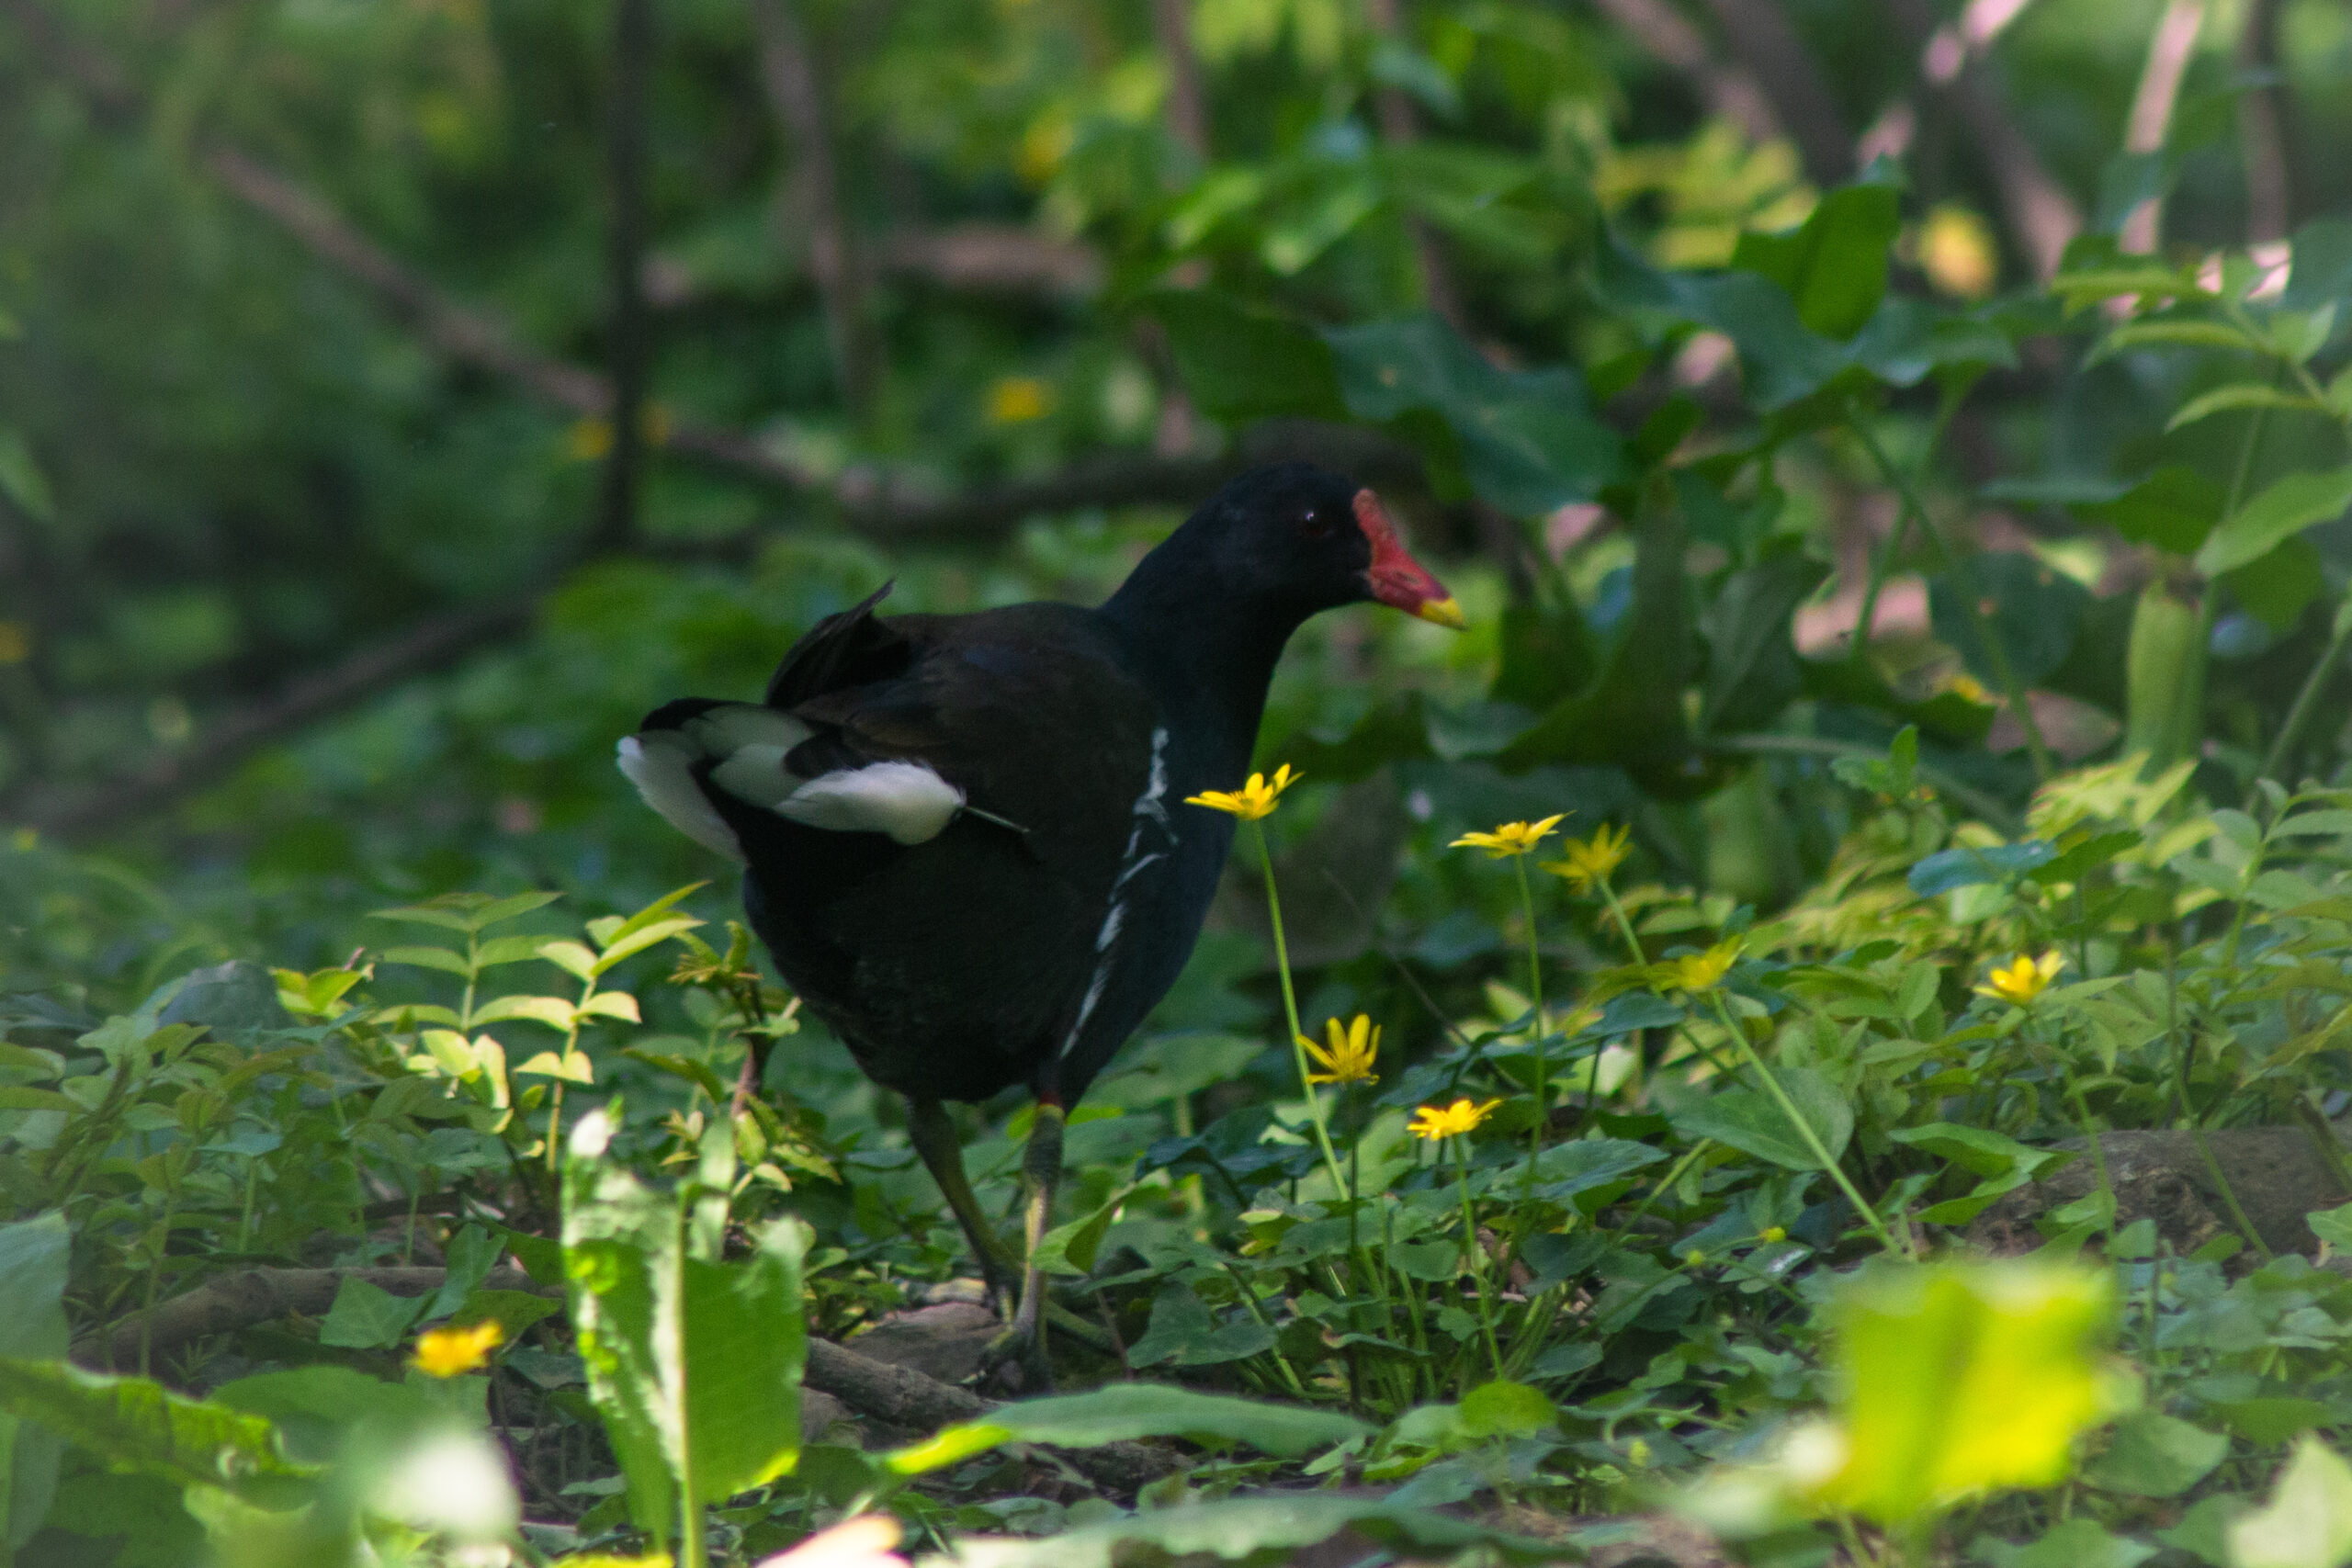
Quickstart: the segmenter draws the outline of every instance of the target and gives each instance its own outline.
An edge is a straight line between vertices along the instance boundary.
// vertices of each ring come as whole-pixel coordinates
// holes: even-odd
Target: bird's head
[[[1374,491],[1310,464],[1292,463],[1256,468],[1237,478],[1216,494],[1170,543],[1200,549],[1215,562],[1215,575],[1234,591],[1277,599],[1305,614],[1374,600],[1440,625],[1459,628],[1464,624],[1459,606],[1442,584],[1411,555]]]

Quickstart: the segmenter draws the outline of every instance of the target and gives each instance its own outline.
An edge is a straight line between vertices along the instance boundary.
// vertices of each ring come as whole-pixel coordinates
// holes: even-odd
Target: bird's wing
[[[1030,615],[875,618],[879,595],[818,625],[786,657],[763,705],[685,699],[655,711],[621,746],[620,765],[652,807],[689,836],[740,861],[745,852],[729,817],[747,806],[813,829],[885,833],[902,846],[928,842],[967,809],[1079,877],[1096,856],[1078,849],[1125,832],[1129,797],[1144,787],[1150,751],[1150,703],[1067,613],[1041,605]]]

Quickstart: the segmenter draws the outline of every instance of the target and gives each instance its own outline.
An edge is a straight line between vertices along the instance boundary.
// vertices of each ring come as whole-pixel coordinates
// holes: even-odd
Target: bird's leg
[[[1041,1244],[1050,1225],[1055,1191],[1061,1171],[1066,1111],[1056,1100],[1041,1097],[1023,1162],[1025,1265],[1019,1304],[1010,1328],[990,1348],[983,1371],[1012,1361],[1020,1366],[1024,1392],[1050,1392],[1052,1382],[1046,1332],[1046,1293],[1040,1258]]]
[[[910,1140],[930,1171],[975,1251],[985,1281],[1000,1311],[1012,1311],[1018,1270],[971,1190],[962,1159],[961,1143],[950,1117],[939,1100],[908,1098]]]

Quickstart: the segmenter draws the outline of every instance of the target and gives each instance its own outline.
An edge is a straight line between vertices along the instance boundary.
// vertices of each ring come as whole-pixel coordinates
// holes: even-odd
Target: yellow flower
[[[1272,814],[1282,793],[1298,779],[1286,763],[1277,769],[1270,784],[1262,773],[1252,773],[1243,787],[1236,792],[1210,791],[1186,798],[1185,804],[1199,806],[1228,813],[1245,820],[1258,820]]]
[[[1982,217],[1964,208],[1946,204],[1930,210],[1917,234],[1918,265],[1938,291],[1964,299],[1979,299],[1991,292],[1999,278],[1999,253],[1992,231]]]
[[[28,624],[16,621],[0,621],[0,665],[21,663],[29,660],[31,649],[31,634]]]
[[[1311,1085],[1378,1081],[1373,1071],[1382,1030],[1362,1012],[1348,1025],[1334,1016],[1327,1021],[1328,1050],[1302,1034],[1297,1041],[1306,1053],[1325,1069],[1322,1073],[1308,1072],[1306,1081]]]
[[[449,1326],[428,1331],[420,1337],[412,1363],[433,1378],[448,1378],[478,1369],[505,1337],[498,1320],[489,1319],[463,1327]]]
[[[1941,685],[1939,693],[1957,694],[1971,703],[1982,706],[1996,705],[1998,699],[1976,679],[1963,671],[1951,674]]]
[[[1490,859],[1499,859],[1529,853],[1539,840],[1550,834],[1565,814],[1556,814],[1533,823],[1517,821],[1501,824],[1492,833],[1470,832],[1453,840],[1448,847],[1473,847],[1484,850]]]
[[[1563,847],[1564,860],[1544,863],[1539,868],[1560,876],[1579,892],[1589,892],[1596,885],[1606,881],[1629,855],[1630,827],[1621,827],[1613,832],[1606,823],[1596,830],[1590,840],[1567,840]]]
[[[1973,987],[1978,994],[2007,1000],[2020,1006],[2030,1004],[2051,984],[2066,961],[2055,948],[2046,951],[2038,960],[2021,953],[2007,969],[1996,964],[1990,973],[1988,985]]]
[[[1476,1104],[1466,1098],[1459,1098],[1447,1107],[1424,1106],[1417,1110],[1407,1130],[1419,1137],[1433,1140],[1466,1134],[1476,1128],[1501,1101],[1497,1099]]]
[[[608,455],[612,447],[614,433],[610,421],[590,416],[575,422],[567,432],[566,445],[570,455],[576,461],[588,462],[600,460]]]
[[[1658,967],[1666,972],[1668,987],[1695,992],[1708,990],[1719,985],[1739,956],[1742,944],[1738,939],[1733,938],[1718,943],[1702,953],[1689,955],[1668,961]]]
[[[1050,389],[1040,379],[1025,377],[1009,377],[999,379],[989,387],[987,396],[988,417],[994,423],[1008,425],[1034,421],[1042,417],[1049,411],[1053,400]]]

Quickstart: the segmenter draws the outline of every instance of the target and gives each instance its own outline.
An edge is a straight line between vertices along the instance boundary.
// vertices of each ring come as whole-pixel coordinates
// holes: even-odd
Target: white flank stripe
[[[1168,786],[1165,753],[1170,736],[1166,728],[1154,728],[1147,784],[1130,813],[1136,819],[1123,854],[1123,865],[1112,886],[1108,908],[1095,944],[1098,958],[1080,1007],[1057,1055],[1066,1057],[1075,1049],[1107,985],[1114,960],[1116,941],[1125,921],[1126,886],[1137,874],[1153,863],[1167,857],[1165,851],[1140,853],[1146,821],[1155,821],[1172,846],[1175,836],[1163,801]]]

